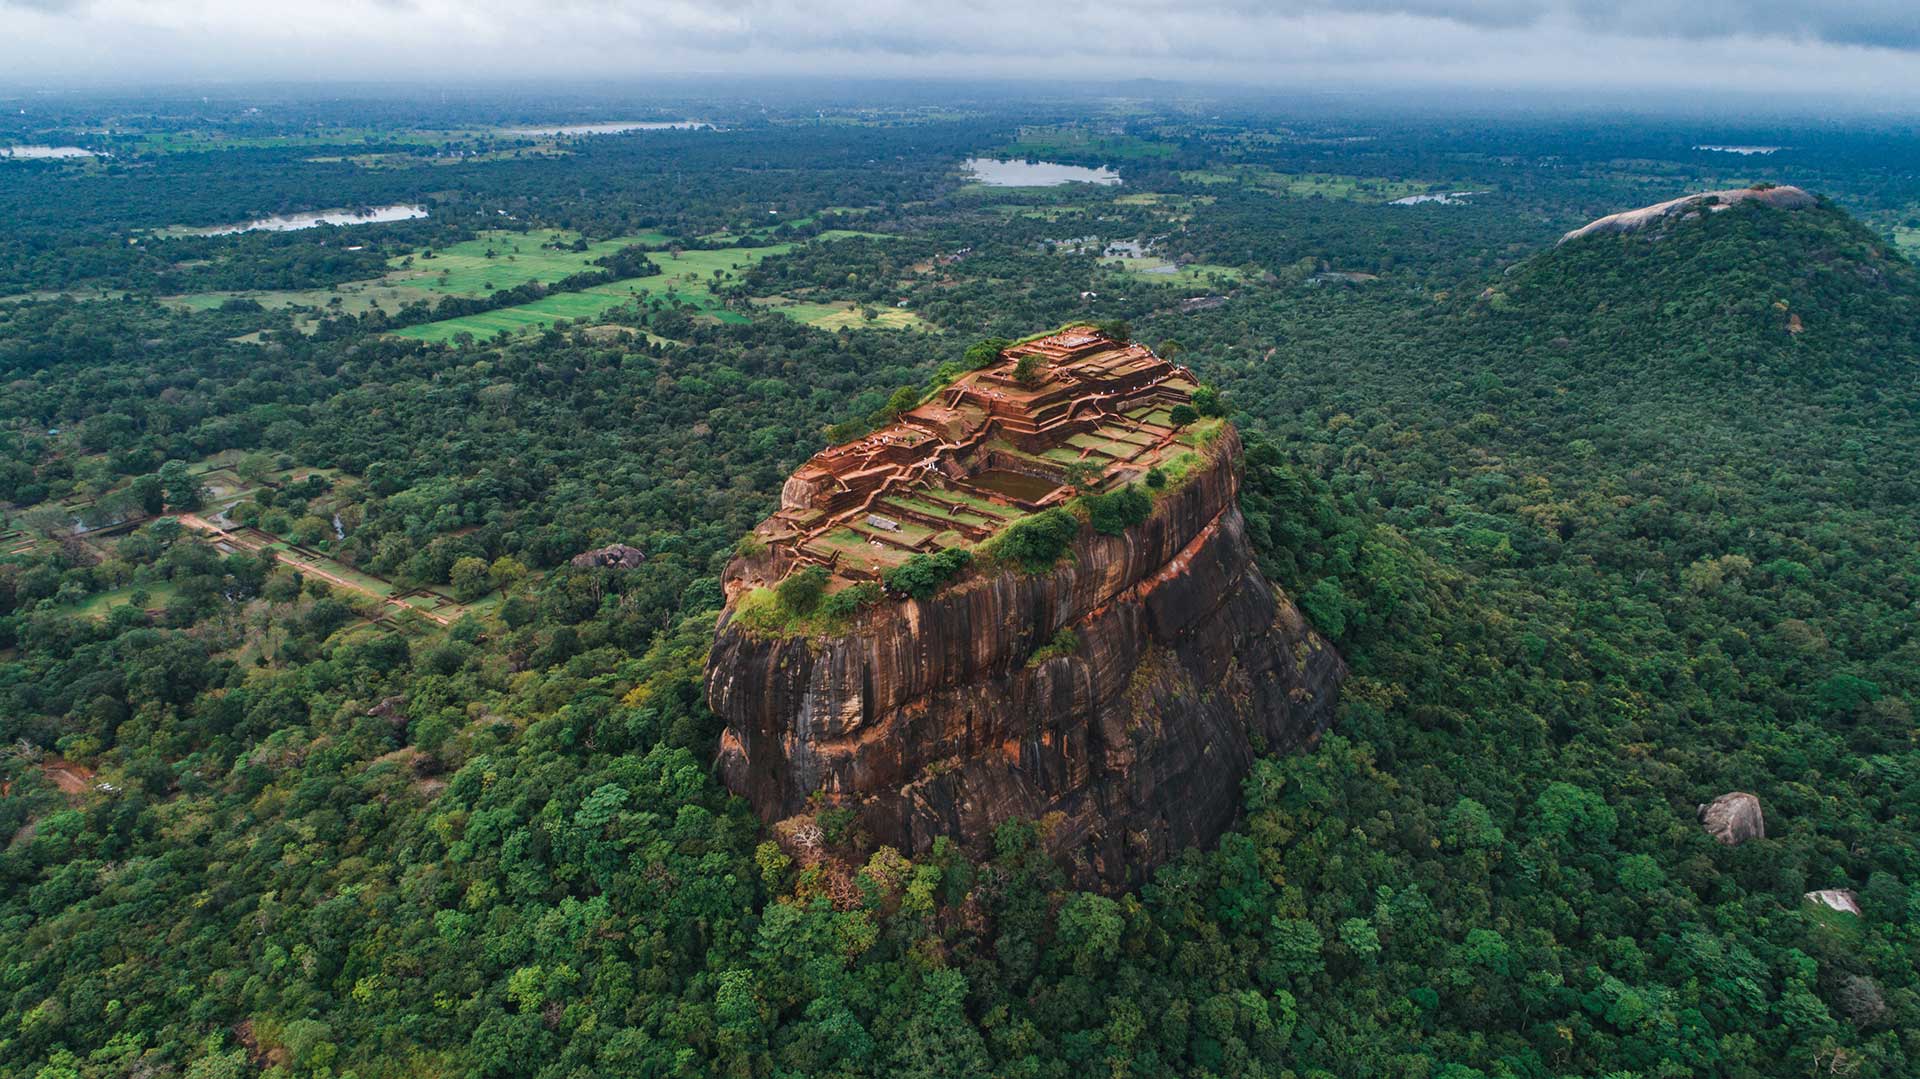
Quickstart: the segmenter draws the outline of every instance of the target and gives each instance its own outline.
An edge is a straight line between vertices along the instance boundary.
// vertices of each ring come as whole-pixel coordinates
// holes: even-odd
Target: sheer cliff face
[[[718,755],[725,781],[770,822],[809,810],[811,800],[854,808],[873,840],[915,854],[944,834],[978,851],[990,846],[994,828],[1011,817],[1043,821],[1048,844],[1082,885],[1127,886],[1186,846],[1210,843],[1231,821],[1240,802],[1240,782],[1256,753],[1293,749],[1326,726],[1345,664],[1255,566],[1237,504],[1238,440],[1229,428],[1182,488],[1159,499],[1151,518],[1115,537],[1083,530],[1070,557],[1049,572],[1030,576],[1014,569],[975,572],[927,601],[883,602],[846,635],[822,639],[755,636],[723,614],[708,666],[708,702],[727,724]],[[1029,663],[1064,627],[1080,642],[1071,654]]]

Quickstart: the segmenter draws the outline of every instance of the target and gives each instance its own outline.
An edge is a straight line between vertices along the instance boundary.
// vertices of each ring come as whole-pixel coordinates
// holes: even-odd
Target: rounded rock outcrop
[[[1756,795],[1744,792],[1730,792],[1698,807],[1699,818],[1707,832],[1723,845],[1736,846],[1749,840],[1765,838],[1765,822],[1760,802]]]

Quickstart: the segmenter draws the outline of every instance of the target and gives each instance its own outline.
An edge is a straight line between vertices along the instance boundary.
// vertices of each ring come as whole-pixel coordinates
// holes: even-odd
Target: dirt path
[[[442,626],[450,625],[452,620],[446,616],[408,604],[402,600],[382,595],[357,582],[328,571],[303,557],[283,551],[271,551],[277,560],[345,589],[370,597],[401,610],[416,613]],[[210,535],[216,540],[222,540],[238,548],[257,553],[264,548],[265,544],[230,531],[195,514],[183,513],[178,518],[185,527]]]
[[[62,792],[69,795],[84,794],[93,788],[94,773],[85,767],[56,756],[48,756],[40,761],[38,766],[43,773]]]

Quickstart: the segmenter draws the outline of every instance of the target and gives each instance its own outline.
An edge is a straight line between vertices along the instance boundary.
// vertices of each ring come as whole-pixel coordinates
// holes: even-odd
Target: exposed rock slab
[[[1817,205],[1818,199],[1801,188],[1789,185],[1730,189],[1689,195],[1649,206],[1605,216],[1565,234],[1559,242],[1565,243],[1588,235],[1630,233],[1693,215],[1723,211],[1743,202],[1756,202],[1781,210],[1799,210]]]
[[[1809,901],[1819,903],[1833,910],[1859,916],[1863,915],[1855,892],[1849,889],[1824,889],[1807,892],[1804,897]]]
[[[1758,797],[1747,792],[1730,792],[1717,798],[1710,803],[1698,807],[1699,817],[1708,833],[1725,845],[1736,846],[1750,839],[1765,838],[1765,826],[1764,817]]]
[[[1013,817],[1045,822],[1046,842],[1082,885],[1127,886],[1186,846],[1209,843],[1230,824],[1240,803],[1240,782],[1257,753],[1295,748],[1321,731],[1330,719],[1345,663],[1255,566],[1237,501],[1238,440],[1229,427],[1182,488],[1161,498],[1149,519],[1115,537],[1083,530],[1069,558],[1050,572],[1031,576],[1011,569],[975,574],[927,600],[884,603],[851,633],[829,638],[758,637],[723,614],[708,667],[708,702],[727,723],[717,762],[726,782],[770,822],[801,813],[813,802],[851,807],[874,840],[914,854],[947,835],[980,852],[990,849],[994,828]],[[1029,665],[1029,656],[1070,628],[1080,643],[1072,653]]]

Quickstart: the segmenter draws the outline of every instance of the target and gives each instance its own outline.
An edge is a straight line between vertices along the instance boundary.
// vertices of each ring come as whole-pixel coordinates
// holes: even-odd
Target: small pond
[[[970,477],[968,482],[976,488],[1006,497],[1018,503],[1030,504],[1035,503],[1058,489],[1060,485],[1053,481],[1040,477],[1004,469],[988,469]]]
[[[1107,185],[1121,184],[1121,178],[1118,173],[1106,167],[1092,168],[1050,162],[1008,161],[971,157],[963,163],[976,182],[995,187],[1047,187],[1079,182]]]
[[[1471,196],[1488,194],[1484,191],[1457,191],[1445,193],[1434,193],[1414,195],[1393,200],[1389,205],[1406,206],[1426,204],[1453,205],[1464,205]]]
[[[428,210],[418,205],[402,204],[371,208],[365,211],[336,209],[270,216],[239,224],[190,231],[202,235],[224,235],[249,231],[291,231],[326,225],[340,226],[375,223],[388,223],[428,217]]]
[[[61,159],[90,157],[95,156],[94,152],[80,147],[69,146],[26,145],[26,146],[0,147],[0,158],[25,159]]]

